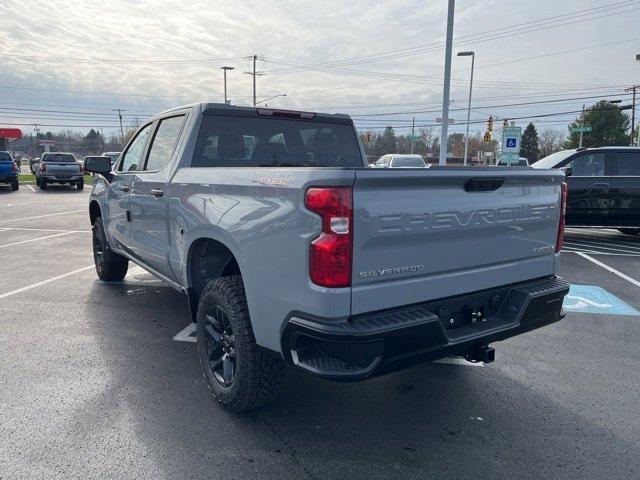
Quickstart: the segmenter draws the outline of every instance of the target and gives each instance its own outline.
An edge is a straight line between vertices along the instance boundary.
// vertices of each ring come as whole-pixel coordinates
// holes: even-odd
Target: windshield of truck
[[[293,119],[231,117],[219,116],[204,116],[198,137],[192,163],[192,167],[364,167],[356,134],[353,125]]]
[[[12,161],[12,158],[9,152],[0,152],[0,160],[1,162]]]
[[[554,168],[557,164],[561,162],[577,151],[575,150],[564,150],[552,154],[539,160],[530,166],[536,168]]]
[[[392,167],[402,167],[406,168],[411,167],[423,168],[426,165],[422,157],[417,156],[413,157],[394,157],[391,164]]]
[[[42,158],[42,162],[49,162],[70,163],[75,163],[77,158],[72,154],[60,154],[54,153],[56,154],[44,154]]]

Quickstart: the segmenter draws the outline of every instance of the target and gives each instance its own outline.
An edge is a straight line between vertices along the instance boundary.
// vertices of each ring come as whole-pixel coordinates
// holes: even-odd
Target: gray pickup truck
[[[489,344],[560,320],[568,284],[557,275],[564,224],[565,175],[560,171],[511,168],[440,167],[392,170],[368,168],[353,122],[348,116],[203,103],[159,113],[140,128],[113,166],[107,157],[89,157],[84,169],[99,174],[90,197],[89,211],[93,232],[94,257],[98,276],[107,282],[124,278],[130,260],[188,296],[191,318],[197,325],[197,351],[209,387],[220,404],[235,412],[272,401],[278,393],[285,362],[306,372],[332,380],[355,381],[446,356],[462,356],[471,361],[493,361],[494,351]]]
[[[46,190],[49,184],[71,185],[75,185],[78,190],[84,189],[84,181],[83,168],[82,164],[78,162],[72,153],[54,152],[56,153],[44,153],[41,158],[35,172],[36,178],[36,183],[42,190]]]

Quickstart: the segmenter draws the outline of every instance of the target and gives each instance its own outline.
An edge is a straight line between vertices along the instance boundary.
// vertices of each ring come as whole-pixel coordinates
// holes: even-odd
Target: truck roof
[[[279,112],[298,113],[302,114],[309,113],[313,114],[314,118],[323,121],[346,123],[352,123],[350,115],[339,113],[324,113],[285,109],[277,109],[266,107],[254,107],[233,105],[221,103],[209,102],[198,102],[179,106],[163,111],[151,117],[152,119],[157,117],[164,116],[169,113],[189,108],[193,108],[200,113],[209,114],[233,114],[241,116],[258,116],[260,112]]]

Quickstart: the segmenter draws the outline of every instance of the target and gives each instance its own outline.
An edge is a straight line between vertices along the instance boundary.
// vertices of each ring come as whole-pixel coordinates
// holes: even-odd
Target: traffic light
[[[365,142],[368,143],[371,141],[372,136],[371,132],[367,132],[369,131],[365,132],[364,137]]]
[[[493,116],[489,116],[488,121],[487,128],[487,132],[492,132],[493,130],[493,124],[494,120]]]
[[[485,132],[483,139],[484,142],[490,142],[492,140],[492,136],[491,132],[487,131],[488,132]]]

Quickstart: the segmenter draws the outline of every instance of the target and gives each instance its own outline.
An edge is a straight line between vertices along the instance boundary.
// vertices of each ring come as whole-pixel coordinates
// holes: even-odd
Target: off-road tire
[[[15,191],[19,189],[19,183],[17,182],[14,183],[13,182],[11,186],[13,191]]]
[[[39,185],[40,189],[43,190],[47,190],[47,182],[45,180],[41,179]]]
[[[82,182],[78,182],[76,185],[77,190],[83,190],[84,186],[84,181],[80,181]]]
[[[104,229],[103,223],[101,217],[97,217],[92,227],[92,237],[93,243],[94,261],[98,277],[104,281],[118,281],[124,278],[128,269],[128,259],[112,251],[109,247]]]
[[[255,408],[271,402],[278,396],[284,374],[284,362],[276,356],[259,348],[256,342],[252,328],[242,278],[238,276],[230,276],[212,280],[205,286],[199,301],[196,326],[198,354],[204,377],[211,392],[219,404],[226,409],[235,413]],[[207,345],[211,346],[211,338],[206,329],[208,312],[217,306],[222,307],[226,314],[232,332],[235,367],[233,381],[227,386],[223,385],[211,369],[210,356]]]

